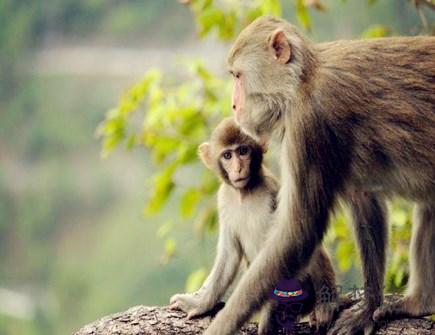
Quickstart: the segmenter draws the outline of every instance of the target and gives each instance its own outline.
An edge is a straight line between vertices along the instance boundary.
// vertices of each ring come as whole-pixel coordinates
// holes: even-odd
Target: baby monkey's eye
[[[244,156],[248,154],[249,152],[249,148],[246,146],[240,146],[239,149],[239,154],[240,156]]]
[[[224,152],[222,156],[223,156],[224,159],[228,160],[232,158],[232,155],[230,151],[225,151],[227,152]]]

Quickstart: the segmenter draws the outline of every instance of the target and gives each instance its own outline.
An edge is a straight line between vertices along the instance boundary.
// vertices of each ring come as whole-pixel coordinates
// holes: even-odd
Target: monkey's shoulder
[[[280,185],[279,181],[278,180],[268,169],[264,168],[263,169],[263,181],[267,190],[271,193],[275,193],[275,194],[279,191]]]

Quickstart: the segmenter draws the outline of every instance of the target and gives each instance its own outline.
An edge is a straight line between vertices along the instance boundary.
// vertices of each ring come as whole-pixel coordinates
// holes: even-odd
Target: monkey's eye
[[[231,69],[229,72],[233,77],[234,77],[238,79],[241,77],[241,73],[232,71]]]
[[[232,158],[232,155],[230,151],[225,151],[227,152],[224,152],[222,156],[223,156],[224,159],[228,160]]]
[[[244,156],[248,154],[249,152],[249,148],[246,146],[242,146],[240,147],[239,148],[239,154],[240,156]]]

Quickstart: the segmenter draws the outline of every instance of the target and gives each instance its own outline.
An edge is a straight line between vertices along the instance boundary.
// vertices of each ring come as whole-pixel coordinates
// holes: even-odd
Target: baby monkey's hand
[[[187,313],[187,320],[192,318],[203,314],[211,310],[214,304],[212,302],[208,302],[205,296],[204,291],[200,290],[193,293],[176,294],[171,297],[169,306],[171,309],[183,311]]]

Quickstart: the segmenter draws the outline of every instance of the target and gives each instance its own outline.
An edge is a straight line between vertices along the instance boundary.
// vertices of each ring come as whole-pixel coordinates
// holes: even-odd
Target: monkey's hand
[[[365,335],[369,335],[373,334],[375,328],[375,324],[372,318],[373,309],[368,307],[367,303],[365,301],[361,301],[350,308],[343,311],[339,318],[336,321],[332,329],[328,333],[328,335],[342,335],[357,334],[361,333]]]
[[[326,334],[327,330],[330,329],[333,324],[333,321],[336,319],[340,312],[351,307],[356,302],[349,297],[343,296],[331,302],[318,303],[313,311],[309,315],[309,322],[310,326],[314,328],[317,334]]]
[[[309,315],[309,322],[310,326],[316,330],[316,334],[325,334],[327,330],[331,327],[335,314],[338,308],[336,303],[322,303],[317,305],[313,311]]]
[[[187,313],[187,320],[192,318],[203,314],[211,310],[214,306],[216,302],[214,302],[207,298],[205,292],[201,290],[191,294],[176,294],[170,298],[169,308],[183,311]]]

